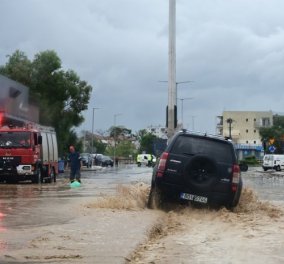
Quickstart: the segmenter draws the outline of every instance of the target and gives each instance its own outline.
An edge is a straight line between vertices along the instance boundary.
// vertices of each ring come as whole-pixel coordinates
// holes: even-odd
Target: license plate
[[[180,196],[181,199],[189,200],[192,201],[206,204],[208,202],[208,198],[203,196],[200,196],[192,194],[185,193],[181,193]]]

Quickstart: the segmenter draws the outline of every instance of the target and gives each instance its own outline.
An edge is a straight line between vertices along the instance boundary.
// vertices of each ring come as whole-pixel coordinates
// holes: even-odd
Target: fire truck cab
[[[58,151],[56,134],[54,128],[42,126],[35,124],[27,124],[20,127],[8,125],[0,127],[0,181],[8,183],[14,183],[20,181],[30,180],[34,183],[41,183],[46,182],[50,183],[56,181],[56,176],[58,173]]]

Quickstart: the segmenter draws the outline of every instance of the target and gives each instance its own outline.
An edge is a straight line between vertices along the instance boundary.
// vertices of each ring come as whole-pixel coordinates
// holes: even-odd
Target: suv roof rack
[[[202,136],[207,136],[211,138],[216,138],[225,140],[229,140],[228,141],[232,139],[229,137],[225,137],[221,135],[211,134],[209,134],[206,132],[195,131],[184,129],[180,130],[179,132],[187,134],[197,135]]]

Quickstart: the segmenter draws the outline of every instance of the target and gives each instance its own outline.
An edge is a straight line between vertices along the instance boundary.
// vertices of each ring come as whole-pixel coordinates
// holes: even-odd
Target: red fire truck
[[[0,115],[0,181],[8,183],[14,183],[20,181],[30,180],[34,183],[41,183],[46,182],[50,183],[56,181],[56,176],[58,173],[58,151],[56,134],[54,128],[42,126],[41,125],[22,122],[20,126],[9,124],[1,125],[2,118]]]

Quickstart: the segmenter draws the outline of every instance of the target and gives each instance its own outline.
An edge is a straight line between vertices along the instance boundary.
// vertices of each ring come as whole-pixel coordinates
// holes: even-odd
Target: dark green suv
[[[241,174],[234,147],[231,141],[220,137],[190,133],[186,131],[181,131],[174,136],[161,156],[153,171],[150,193],[148,203],[148,207],[152,208],[160,205],[168,199],[174,199],[209,205],[223,205],[229,208],[235,207],[239,201],[242,188],[242,181]]]

